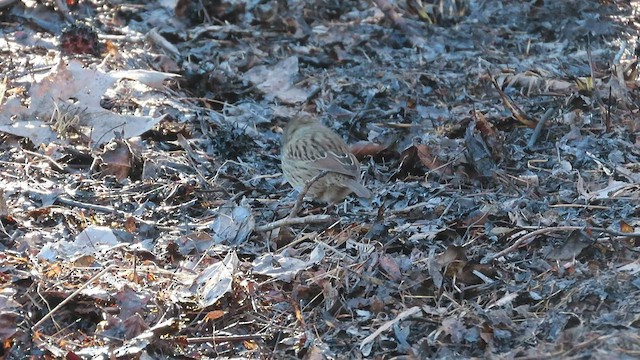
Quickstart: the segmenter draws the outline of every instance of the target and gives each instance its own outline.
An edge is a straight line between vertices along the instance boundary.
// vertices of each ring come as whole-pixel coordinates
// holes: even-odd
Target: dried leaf
[[[384,254],[378,260],[381,267],[391,280],[396,281],[400,281],[402,278],[402,274],[399,266],[395,259],[388,255]]]
[[[306,261],[301,260],[297,258],[287,256],[283,254],[266,254],[261,257],[256,259],[252,264],[252,268],[254,273],[260,274],[276,278],[287,282],[292,280],[298,272],[309,268],[320,262],[324,257],[324,248],[318,244],[314,249]]]
[[[260,65],[254,67],[245,73],[244,78],[254,84],[261,91],[265,94],[265,98],[270,101],[277,99],[288,104],[294,104],[304,102],[315,92],[316,86],[311,86],[306,89],[296,83],[299,70],[298,65],[298,56],[293,56],[283,60],[272,66]]]
[[[51,262],[62,259],[70,260],[80,255],[92,255],[98,252],[109,249],[120,244],[111,228],[99,226],[90,226],[83,231],[72,241],[68,241],[64,240],[45,244],[38,254],[39,258],[44,259]]]
[[[487,177],[492,177],[497,167],[491,152],[487,146],[481,134],[476,130],[475,123],[470,123],[470,124],[465,133],[465,139],[469,161],[473,164],[476,171],[481,175]]]
[[[201,307],[205,308],[214,305],[218,300],[232,289],[233,277],[237,270],[239,264],[239,260],[235,252],[231,250],[222,261],[214,263],[202,271],[194,281],[193,284],[196,288],[196,292]]]
[[[216,244],[223,243],[230,245],[237,246],[243,244],[248,238],[255,228],[255,220],[248,205],[244,202],[239,207],[232,202],[228,202],[221,207],[218,216],[213,222],[210,227],[213,232],[213,239]]]
[[[216,320],[225,316],[226,312],[221,310],[214,310],[207,313],[204,318],[205,321],[211,321]]]
[[[367,156],[372,156],[374,157],[387,149],[389,147],[383,145],[368,141],[361,141],[354,144],[350,145],[350,149],[353,154],[359,159],[363,159]]]
[[[85,68],[80,61],[72,60],[67,64],[62,58],[45,76],[38,76],[29,93],[31,104],[28,108],[21,105],[19,98],[15,97],[10,98],[0,112],[0,131],[28,138],[37,145],[55,141],[57,136],[46,122],[30,119],[39,118],[49,119],[57,109],[69,114],[76,114],[79,118],[78,128],[97,145],[115,139],[114,130],[121,132],[124,139],[139,135],[149,130],[161,120],[163,116],[155,118],[146,116],[120,115],[101,107],[102,96],[118,81],[125,78],[137,80],[152,88],[159,88],[165,79],[179,76],[174,74],[143,70],[137,70],[105,72],[95,69]],[[12,117],[17,116],[23,120],[14,121]]]
[[[131,170],[133,158],[133,155],[129,147],[124,140],[117,139],[105,146],[105,151],[101,158],[103,162],[101,171],[103,176],[109,175],[113,175],[118,181],[122,181],[127,178]]]

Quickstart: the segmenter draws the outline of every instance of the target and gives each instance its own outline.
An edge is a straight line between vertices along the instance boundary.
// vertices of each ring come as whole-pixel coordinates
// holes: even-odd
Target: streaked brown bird
[[[303,189],[307,182],[323,171],[328,172],[312,184],[306,194],[319,201],[334,204],[339,202],[352,192],[361,197],[370,198],[372,193],[360,183],[361,179],[359,163],[340,136],[308,115],[298,115],[288,123],[284,130],[281,155],[282,170],[287,181],[297,190]]]

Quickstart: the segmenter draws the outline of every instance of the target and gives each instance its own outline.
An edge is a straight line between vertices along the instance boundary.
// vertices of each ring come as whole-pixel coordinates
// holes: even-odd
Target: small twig
[[[525,234],[520,238],[515,241],[512,245],[501,251],[489,257],[490,260],[493,260],[503,256],[513,251],[519,247],[529,239],[541,234],[548,233],[556,231],[573,231],[577,229],[582,229],[581,227],[565,226],[566,227],[549,228],[545,228],[536,230],[530,233]]]
[[[87,209],[105,213],[117,213],[122,216],[127,216],[128,214],[122,211],[115,209],[112,207],[93,204],[80,202],[75,200],[68,199],[59,195],[56,199],[56,201],[64,205]]]
[[[131,43],[141,43],[146,41],[146,36],[142,35],[134,35],[129,33],[129,34],[122,35],[106,34],[98,34],[98,38],[101,40],[121,41],[125,41]]]
[[[160,223],[153,221],[145,220],[140,217],[134,215],[111,207],[93,204],[85,203],[74,200],[69,199],[61,196],[58,196],[55,201],[63,205],[77,207],[110,214],[116,214],[125,218],[131,217],[137,221],[143,224],[154,226],[162,230],[169,230],[174,229],[174,227],[161,225]],[[193,224],[189,223],[188,226],[195,227],[200,225],[198,224]],[[182,207],[186,204],[181,204]]]
[[[35,324],[31,328],[32,331],[34,331],[44,322],[48,319],[56,312],[74,298],[85,288],[100,277],[109,271],[110,271],[116,267],[116,265],[110,265],[105,268],[86,282],[54,308]]]
[[[599,106],[601,111],[604,115],[601,119],[606,120],[607,118],[607,113],[606,111],[607,107],[604,103],[596,87],[595,70],[595,64],[594,66],[591,50],[591,43],[590,34],[587,34],[587,45],[586,50],[587,54],[587,58],[590,70],[590,80],[588,89],[592,92],[593,97],[596,101]],[[625,97],[622,97],[623,103],[626,106],[624,102]],[[621,81],[621,85],[623,85],[625,81]],[[606,123],[602,125],[604,125],[606,131]],[[627,87],[622,87],[625,89]]]
[[[538,229],[524,235],[518,239],[511,245],[507,248],[489,257],[489,262],[516,250],[519,247],[530,239],[542,234],[565,231],[587,230],[593,232],[601,232],[609,234],[613,236],[640,237],[640,233],[623,233],[611,229],[580,226],[560,226],[556,227]],[[523,227],[522,230],[532,229],[532,227]]]
[[[182,134],[178,134],[177,139],[179,144],[187,154],[186,158],[191,164],[197,175],[202,183],[210,185],[205,176],[201,172],[195,160],[199,158],[195,153],[192,147],[186,138]],[[226,163],[226,162],[217,170],[215,178],[213,179],[217,179],[220,170]]]
[[[56,0],[54,1],[58,9],[58,11],[68,22],[72,24],[75,23],[75,19],[71,16],[71,12],[67,6],[65,1],[60,0]]]
[[[207,343],[235,342],[239,341],[254,340],[259,340],[264,338],[264,336],[258,335],[229,335],[225,336],[211,336],[207,337],[187,338],[186,342],[190,344]]]
[[[408,213],[416,209],[427,207],[426,206],[430,203],[426,202],[419,202],[419,203],[405,207],[400,209],[392,210],[388,213],[393,214],[403,214]]]
[[[491,81],[495,89],[498,93],[505,107],[511,112],[513,117],[519,122],[526,126],[534,128],[536,124],[536,122],[529,118],[529,116],[503,91],[501,87],[497,82],[495,78],[489,73],[488,73]]]
[[[295,218],[300,210],[303,202],[304,198],[312,185],[318,180],[328,174],[328,170],[323,170],[306,183],[303,189],[299,193],[296,199],[296,201],[290,213],[287,217],[290,218]]]
[[[555,107],[550,107],[543,115],[536,125],[536,126],[532,135],[527,144],[527,148],[531,149],[535,144],[540,135],[541,132],[544,125],[547,121],[552,116],[555,111]]]
[[[330,215],[311,215],[303,217],[297,217],[298,212],[299,212],[305,197],[312,185],[318,180],[329,173],[325,170],[319,173],[306,183],[304,187],[299,193],[292,209],[288,216],[284,218],[264,225],[256,226],[255,231],[263,232],[268,231],[285,226],[293,225],[306,224],[323,223],[330,220]]]
[[[594,232],[600,232],[615,236],[636,237],[640,237],[640,233],[626,233],[618,231],[608,228],[597,227],[577,226],[566,226],[564,227],[553,228],[551,229],[570,228],[569,230],[583,230],[581,229],[588,230]],[[527,230],[537,230],[539,227],[529,226],[524,226],[520,229]]]
[[[356,112],[355,112],[351,118],[348,123],[352,124],[350,128],[354,126],[354,120],[360,116],[363,112],[364,111],[368,109],[376,93],[372,92],[369,92],[365,101],[365,104]]]
[[[35,152],[30,151],[23,149],[22,151],[27,154],[45,159],[52,167],[56,170],[60,172],[67,173],[69,172],[66,168],[51,157],[46,155]]]
[[[605,132],[609,134],[612,130],[611,115],[611,109],[613,101],[612,100],[612,88],[613,87],[609,86],[609,93],[607,107],[605,117]],[[619,70],[617,74],[622,75],[622,74]]]
[[[313,239],[317,237],[318,236],[318,232],[312,231],[311,232],[301,233],[299,237],[283,246],[277,249],[279,253],[285,252],[287,248],[291,248],[294,247],[300,243],[304,242],[309,239]]]
[[[360,349],[362,349],[369,343],[373,341],[380,335],[384,332],[391,329],[398,323],[402,321],[402,320],[420,312],[422,308],[415,306],[410,308],[399,313],[395,318],[388,321],[374,331],[368,336],[360,343]]]
[[[334,252],[337,256],[332,256],[332,259],[343,259],[348,258],[351,262],[355,262],[358,260],[357,259],[350,255],[327,243],[323,241],[321,241],[316,238],[317,239],[313,239],[314,243],[315,243],[321,246]]]
[[[157,222],[145,220],[137,216],[112,207],[82,202],[70,199],[60,195],[54,197],[53,204],[58,203],[62,205],[92,210],[109,214],[116,214],[125,218],[131,217],[137,221],[144,224],[157,227],[162,230],[170,230],[175,228],[170,226],[165,226]],[[26,186],[22,189],[30,194],[34,194],[41,197],[47,197],[51,196],[50,192],[38,190],[33,187],[27,189]],[[188,226],[195,227],[200,226],[200,224],[193,224],[189,223]],[[183,207],[186,204],[182,204]]]
[[[260,232],[269,231],[284,226],[304,224],[322,223],[326,222],[330,220],[330,215],[309,215],[311,216],[299,217],[287,217],[267,224],[255,227],[255,230]]]
[[[610,209],[610,206],[604,206],[588,204],[567,204],[561,203],[563,204],[553,204],[548,206],[551,208],[576,208],[592,210],[596,209],[599,210],[606,210]]]

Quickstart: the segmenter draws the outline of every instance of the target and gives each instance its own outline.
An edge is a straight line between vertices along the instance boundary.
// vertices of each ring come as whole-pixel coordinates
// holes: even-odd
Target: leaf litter
[[[638,136],[637,3],[617,1],[506,2],[465,0],[344,2],[305,0],[254,2],[225,0],[112,5],[93,2],[26,1],[0,4],[3,20],[0,104],[0,333],[5,358],[296,358],[319,359],[386,358],[636,358],[639,351],[640,281],[638,268],[640,151]],[[312,113],[344,137],[360,160],[365,185],[376,194],[369,202],[351,197],[332,209],[306,201],[298,215],[289,216],[297,196],[282,178],[279,163],[280,136],[288,118],[301,111]],[[85,24],[80,32],[63,31],[71,18]],[[96,40],[100,41],[86,53],[85,39]]]

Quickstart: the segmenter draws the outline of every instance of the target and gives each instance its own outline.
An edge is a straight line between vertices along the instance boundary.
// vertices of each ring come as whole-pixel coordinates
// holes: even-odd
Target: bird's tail
[[[361,184],[358,182],[354,180],[349,180],[348,185],[348,186],[358,197],[367,198],[371,198],[372,195],[370,191]]]

